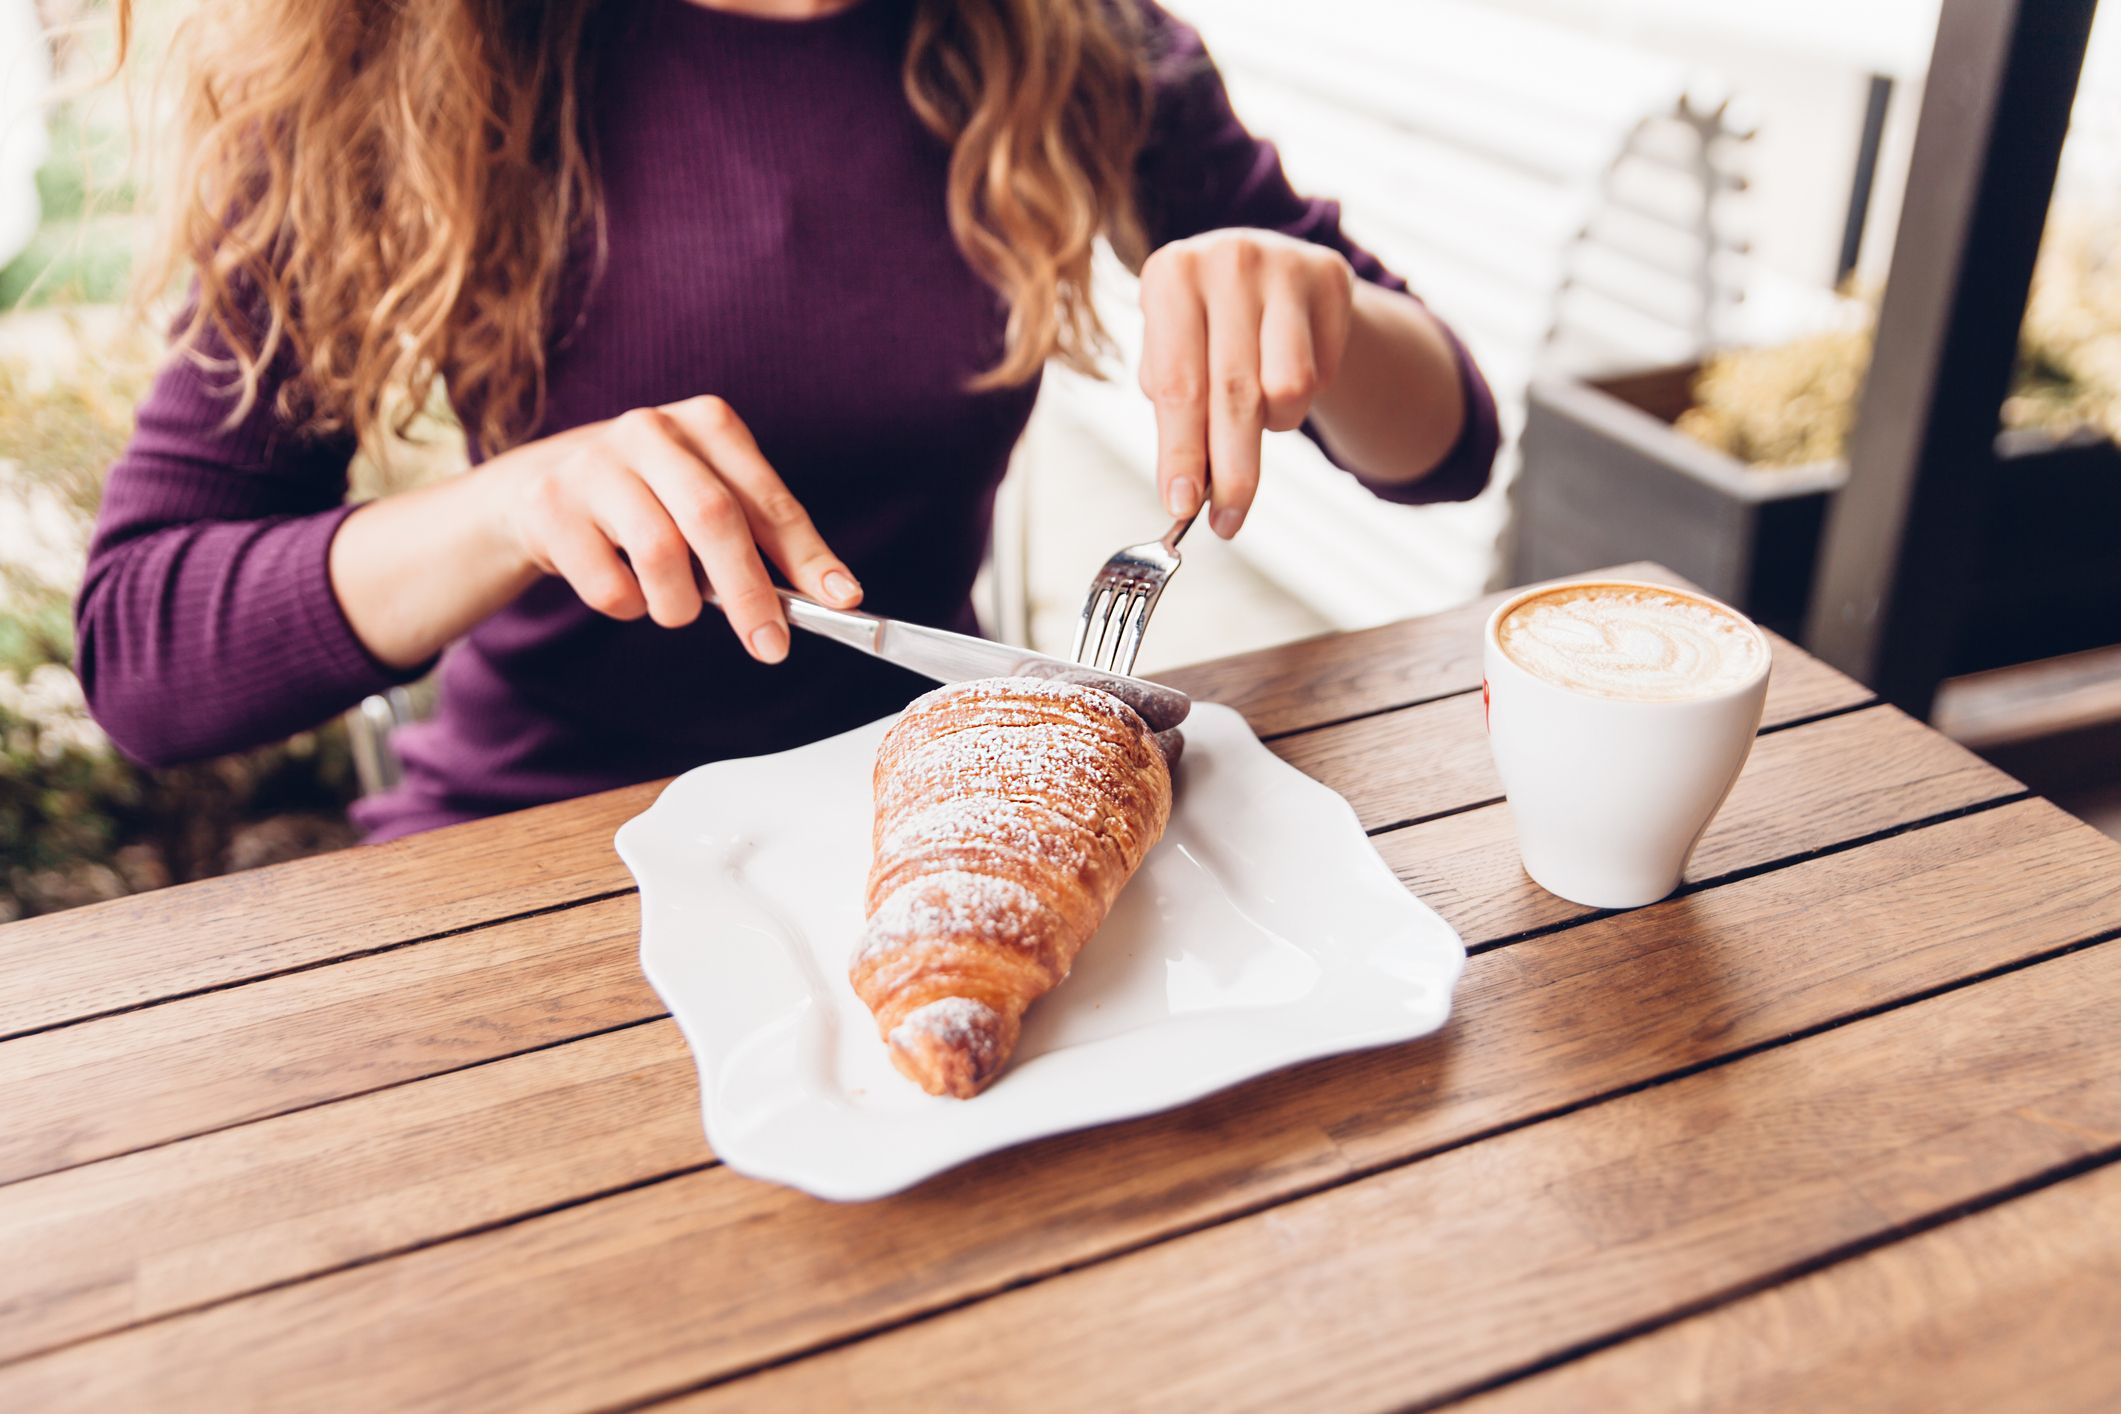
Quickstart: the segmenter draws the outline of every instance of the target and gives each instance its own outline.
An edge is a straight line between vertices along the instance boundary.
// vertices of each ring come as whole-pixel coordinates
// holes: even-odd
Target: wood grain
[[[630,877],[610,847],[611,833],[659,793],[660,781],[371,847],[245,872],[0,927],[0,1037],[534,910],[630,886]],[[1182,670],[1177,676],[1241,710],[1254,703],[1263,732],[1286,730],[1433,695],[1466,691],[1480,681],[1478,630],[1499,594],[1449,612],[1350,635],[1332,636]],[[1655,567],[1630,566],[1648,578]]]
[[[647,806],[662,787],[660,781],[384,844],[234,875],[0,927],[0,1038],[556,906],[632,886],[609,841],[617,826]],[[1376,629],[1269,649],[1173,674],[1190,691],[1240,707],[1262,733],[1284,731],[1478,687],[1480,627],[1498,595],[1458,609]],[[1866,700],[1863,688],[1779,642],[1769,711],[1782,721]],[[1631,565],[1612,573],[1683,584],[1656,566]]]
[[[332,1247],[338,1261],[389,1250],[661,1173],[697,1157],[698,1141],[649,1147],[637,1169],[543,1161],[541,1136],[581,1127],[575,1108],[606,1103],[595,1089],[577,1090],[567,1047],[444,1077],[434,1082],[450,1099],[430,1102],[419,1085],[207,1136],[194,1146],[179,1143],[83,1169],[75,1220],[61,1223],[72,1174],[0,1188],[0,1250],[42,1242],[47,1258],[0,1273],[0,1313],[26,1313],[0,1324],[0,1359],[10,1336],[39,1345],[124,1325],[125,1308],[144,1318],[285,1279],[318,1253],[294,1238],[254,1250],[241,1236],[251,1207],[304,1201],[281,1184],[292,1154],[323,1156],[298,1171],[319,1227],[340,1232],[344,1182],[360,1186],[361,1239]],[[1998,785],[1992,773],[1965,773],[1966,754],[1887,708],[1811,724],[1764,739],[1751,771],[1772,788],[1740,787],[1703,852],[1718,868],[1741,869],[1975,802]],[[1434,889],[1433,901],[1475,947],[1518,930],[1527,895],[1550,898],[1523,881],[1506,828],[1473,854],[1456,850],[1464,821],[1491,815],[1483,810],[1399,831],[1378,841],[1403,874],[1422,870],[1494,880],[1498,908],[1484,892]],[[480,974],[476,982],[497,1000],[451,1015],[497,1055],[520,1049],[536,1034],[501,1025],[502,999],[538,990],[550,947],[566,947],[573,968],[620,976],[632,945],[599,911],[620,908],[618,901],[507,927],[542,938],[542,947]],[[86,1110],[128,1110],[144,1093],[150,1113],[185,1115],[204,1128],[283,1106],[282,1082],[261,1060],[244,1088],[218,1070],[209,1095],[181,1062],[144,1082],[112,1073],[121,1091],[75,1092],[71,1103]],[[689,1067],[675,1063],[636,1102],[682,1131],[697,1132]],[[435,1103],[505,1111],[524,1127],[520,1136],[481,1121],[457,1137],[433,1132],[426,1115]],[[286,1038],[256,1030],[256,1055],[275,1055],[302,1044],[318,1015],[297,1007]],[[396,988],[420,987],[416,949],[361,964],[393,971]],[[429,1034],[437,1056],[461,1064],[468,1039],[441,1029]],[[681,1054],[673,1026],[643,1027],[673,1058]],[[370,1150],[392,1156],[386,1181],[360,1155]],[[94,1025],[154,1029],[143,1014]],[[242,1174],[254,1171],[273,1189],[270,1202]],[[1469,988],[1495,964],[1476,959]],[[1554,900],[1569,918],[1585,911]],[[356,1166],[343,1183],[334,1165]],[[631,1004],[653,1005],[629,987]],[[127,1251],[141,1273],[126,1276]],[[300,1228],[291,1215],[274,1230]]]
[[[2078,939],[2117,921],[2111,878],[2121,850],[2044,803],[2026,801],[1534,940],[1472,960],[1453,1028],[1423,1043],[1317,1063],[1156,1118],[1067,1137],[993,1157],[881,1205],[832,1206],[714,1169],[71,1347],[0,1371],[0,1407],[54,1396],[122,1404],[148,1390],[166,1408],[300,1396],[318,1402],[563,1407],[653,1394],[1120,1251],[1376,1166],[1448,1145]],[[1281,1209],[1235,1227],[1274,1230]],[[1933,1190],[1952,1180],[1948,1164],[1925,1180]]]
[[[674,1023],[664,1020],[0,1188],[0,1361],[625,1185],[711,1159],[701,1134],[694,1066]]]
[[[0,1043],[0,1086],[22,1097],[0,1143],[0,1183],[563,1040],[581,1031],[659,1015],[663,1009],[639,978],[635,961],[638,902],[622,897]],[[1890,708],[1875,708],[1765,737],[1702,855],[1706,868],[1756,865],[1988,800],[2017,788],[2008,778]],[[1471,844],[1450,818],[1380,838],[1383,856],[1475,945],[1516,932],[1530,919],[1576,918],[1587,911],[1544,894],[1521,875],[1505,816],[1478,810],[1484,833]],[[1362,762],[1348,756],[1322,767],[1337,788],[1365,790]]]
[[[1163,678],[1200,699],[1225,703],[1243,712],[1259,734],[1269,736],[1412,704],[1479,687],[1482,676],[1482,630],[1494,607],[1518,590],[1511,588],[1435,614],[1360,631],[1332,634],[1173,670]],[[1790,720],[1871,699],[1865,688],[1777,637],[1769,710],[1772,720]],[[1635,563],[1572,578],[1624,578],[1692,587],[1683,577],[1652,563]]]
[[[1171,670],[1162,679],[1200,699],[1224,703],[1242,712],[1263,737],[1402,706],[1477,687],[1482,677],[1482,629],[1492,610],[1516,589],[1493,593],[1430,615],[1351,632],[1335,632]],[[1680,576],[1645,562],[1616,568],[1611,576],[1686,585]],[[1322,702],[1335,710],[1322,713]]]
[[[663,1013],[637,966],[639,901],[628,896],[40,1034],[0,1044],[0,1093],[8,1096],[8,1122],[0,1131],[0,1181],[11,1180],[400,1082]]]
[[[1761,737],[1735,787],[1698,847],[1686,874],[1691,882],[1806,853],[2019,791],[2021,784],[1896,709],[1881,706]],[[1521,866],[1508,805],[1500,803],[1376,836],[1379,853],[1406,884],[1457,927],[1470,945],[1586,916],[1593,911],[1533,885]],[[1421,799],[1386,795],[1382,786],[1372,810],[1388,814]]]
[[[1614,1413],[1684,1410],[1702,1414],[1863,1408],[1941,1414],[1978,1414],[2007,1409],[2108,1414],[2121,1404],[2121,1164],[2109,1166],[1816,1272],[1461,1405],[1466,1414],[1567,1414],[1592,1409]]]
[[[550,907],[632,885],[610,842],[615,829],[650,803],[660,786],[648,784],[415,836],[190,884],[0,926],[0,1038],[75,1020]]]
[[[971,1408],[999,1388],[1020,1408],[1393,1408],[1432,1399],[1855,1243],[1891,1236],[1897,1220],[1865,1191],[1918,1167],[1950,1179],[1926,1185],[1921,1202],[1941,1210],[2120,1145],[2121,946],[2107,945],[1323,1193],[773,1371],[684,1403],[683,1408]]]
[[[1373,830],[1426,818],[1473,803],[1500,800],[1503,792],[1488,749],[1480,696],[1468,694],[1271,741],[1268,746],[1283,759],[1345,795],[1366,829]],[[1960,747],[1950,748],[1966,768],[1999,780],[2009,780]],[[1924,730],[1903,716],[1901,722],[1915,731]],[[1770,715],[1764,725],[1775,727],[1780,720]],[[1772,731],[1756,747],[1774,739]]]

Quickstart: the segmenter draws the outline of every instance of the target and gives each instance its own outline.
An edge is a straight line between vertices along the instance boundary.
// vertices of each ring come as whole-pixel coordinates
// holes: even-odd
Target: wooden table
[[[2121,848],[1799,651],[1779,643],[1764,735],[1679,896],[1633,913],[1593,914],[1540,892],[1521,875],[1481,733],[1477,606],[1174,674],[1192,691],[1238,705],[1279,754],[1347,795],[1393,868],[1461,930],[1472,954],[1450,1026],[1423,1042],[1301,1066],[1169,1114],[1019,1148],[875,1205],[837,1206],[732,1174],[704,1148],[689,1055],[636,968],[637,903],[609,839],[653,786],[10,926],[0,943],[0,1408],[458,1407],[1033,1407],[1528,1408],[2117,1407],[2121,1372]]]

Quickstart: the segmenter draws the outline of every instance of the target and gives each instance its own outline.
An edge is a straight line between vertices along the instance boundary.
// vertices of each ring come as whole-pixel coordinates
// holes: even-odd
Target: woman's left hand
[[[1155,406],[1158,435],[1157,479],[1161,498],[1172,516],[1185,517],[1200,508],[1204,486],[1211,498],[1209,525],[1225,540],[1238,531],[1258,489],[1262,431],[1296,429],[1339,372],[1353,320],[1354,271],[1338,251],[1265,230],[1229,228],[1166,244],[1150,255],[1141,270],[1141,301],[1146,323],[1140,386]]]

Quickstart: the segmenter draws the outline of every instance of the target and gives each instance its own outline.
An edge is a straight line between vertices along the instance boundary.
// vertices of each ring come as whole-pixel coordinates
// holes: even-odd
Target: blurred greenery
[[[0,921],[346,845],[356,837],[343,811],[357,789],[343,726],[337,722],[264,750],[168,770],[146,771],[119,756],[90,718],[74,675],[71,611],[105,474],[131,435],[134,411],[164,353],[159,338],[115,306],[126,295],[140,203],[128,173],[132,109],[115,87],[91,82],[109,55],[106,26],[57,28],[56,68],[73,93],[49,109],[50,152],[37,180],[43,218],[31,245],[0,271]],[[425,422],[419,442],[390,444],[387,458],[363,453],[351,471],[356,497],[383,494],[462,467],[464,449],[443,402]],[[141,33],[149,64],[170,18],[148,6]],[[76,2],[75,18],[102,7]]]
[[[0,309],[120,301],[127,293],[139,195],[126,172],[124,136],[96,123],[82,104],[60,103],[46,121],[52,148],[36,179],[43,218],[30,244],[0,271]]]
[[[145,771],[118,756],[89,719],[72,672],[71,605],[105,469],[129,437],[133,409],[158,357],[153,340],[123,321],[47,314],[42,347],[71,336],[76,367],[65,377],[42,376],[27,358],[0,359],[0,521],[6,524],[0,559],[0,918],[28,915],[350,843],[355,834],[342,816],[355,784],[342,728],[335,724],[263,751],[162,771]]]
[[[128,213],[137,209],[137,193],[128,173],[112,149],[112,134],[99,135],[84,114],[64,104],[53,113],[47,125],[54,152],[37,174],[37,185],[45,221],[78,219],[98,213]]]
[[[78,221],[49,224],[40,228],[20,255],[0,272],[0,309],[26,306],[115,301],[123,297],[130,277],[130,223],[120,218],[88,222]]]

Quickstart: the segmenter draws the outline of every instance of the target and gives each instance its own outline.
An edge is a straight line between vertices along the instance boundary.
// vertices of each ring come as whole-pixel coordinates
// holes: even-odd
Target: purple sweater
[[[1000,354],[1005,311],[955,247],[944,217],[947,151],[910,112],[899,79],[911,0],[868,0],[814,22],[764,21],[670,0],[617,4],[594,87],[596,156],[609,222],[608,266],[592,287],[574,271],[571,302],[583,312],[552,350],[544,434],[707,391],[727,398],[881,613],[971,630],[970,588],[985,548],[994,494],[1038,389],[969,393],[965,382]],[[327,549],[344,516],[349,440],[301,436],[261,410],[226,430],[227,402],[189,362],[174,361],[140,407],[135,438],[111,473],[77,610],[78,669],[94,714],[125,753],[153,765],[249,748],[314,725],[386,686],[417,676],[379,663],[353,633],[328,581]],[[437,716],[398,734],[406,783],[355,808],[375,839],[670,774],[706,760],[786,749],[894,711],[924,685],[895,669],[801,634],[781,666],[754,663],[714,613],[679,631],[603,618],[547,578],[443,655]],[[1404,287],[1341,234],[1336,206],[1294,194],[1272,149],[1242,129],[1193,32],[1152,11],[1158,77],[1152,133],[1139,162],[1139,192],[1152,244],[1226,226],[1269,228],[1341,249],[1365,280]],[[1483,487],[1498,439],[1491,395],[1460,349],[1466,430],[1444,464],[1422,482],[1376,491],[1399,501],[1466,499]]]

